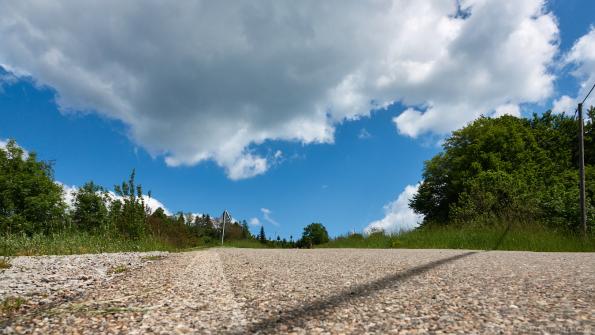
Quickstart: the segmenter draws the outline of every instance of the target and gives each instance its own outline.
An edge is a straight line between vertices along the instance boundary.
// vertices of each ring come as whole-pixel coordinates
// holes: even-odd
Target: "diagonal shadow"
[[[375,281],[357,286],[348,290],[317,300],[309,304],[289,310],[280,312],[280,314],[259,321],[250,325],[240,333],[264,333],[273,331],[277,325],[281,323],[300,326],[304,324],[307,319],[319,315],[324,311],[336,307],[349,300],[370,295],[375,292],[389,287],[400,281],[403,281],[409,278],[420,275],[437,267],[469,256],[478,253],[474,251],[470,251],[417,266],[402,272],[383,277]]]
[[[499,250],[499,249],[510,230],[511,226],[511,223],[510,220],[505,230],[501,236],[499,238],[495,245],[490,249],[488,250]]]

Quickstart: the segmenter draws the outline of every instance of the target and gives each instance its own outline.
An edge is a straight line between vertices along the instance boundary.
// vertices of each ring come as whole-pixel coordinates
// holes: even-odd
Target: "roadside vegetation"
[[[386,234],[382,232],[376,232],[368,235],[354,234],[340,236],[318,247],[325,248],[394,248],[459,249],[486,250],[515,250],[551,252],[555,251],[576,252],[595,252],[595,239],[592,235],[586,239],[576,234],[569,233],[565,231],[556,231],[546,227],[536,225],[526,226],[518,225],[511,227],[499,225],[482,227],[462,226],[451,226],[420,228],[412,231],[392,234]]]
[[[4,149],[0,148],[0,254],[3,268],[10,266],[10,259],[5,256],[18,255],[70,254],[130,251],[150,251],[155,250],[176,251],[196,247],[217,245],[221,235],[221,221],[208,215],[198,216],[182,212],[168,216],[163,209],[159,208],[152,212],[147,205],[142,186],[136,183],[134,169],[127,181],[115,186],[112,192],[90,181],[71,194],[74,200],[70,207],[64,202],[65,194],[62,186],[54,181],[52,164],[38,160],[34,152],[26,153],[11,139]],[[234,221],[226,223],[226,241],[245,240],[256,240],[249,232],[247,223]]]
[[[405,248],[457,248],[491,250],[578,251],[595,251],[595,117],[595,109],[590,107],[585,128],[585,147],[587,216],[587,235],[583,235],[579,223],[578,124],[571,116],[547,112],[540,116],[536,115],[529,119],[506,116],[495,118],[481,117],[451,135],[443,144],[443,151],[425,163],[422,183],[409,205],[416,212],[425,216],[419,228],[409,232],[394,233],[377,231],[367,236],[355,234],[338,237],[322,246],[329,247]]]
[[[413,231],[394,234],[377,230],[366,236],[355,234],[330,239],[326,228],[320,223],[313,223],[305,227],[301,238],[266,237],[263,225],[257,235],[252,235],[246,221],[226,220],[224,246],[254,248],[360,247],[373,248],[448,248],[551,251],[595,251],[595,109],[590,107],[585,128],[585,151],[588,221],[588,236],[580,236],[579,212],[577,123],[572,117],[548,112],[530,119],[507,116],[496,118],[481,117],[451,135],[443,144],[443,151],[425,163],[422,183],[409,205],[414,211],[425,216],[421,226]],[[0,148],[0,256],[161,250],[172,251],[221,245],[222,219],[182,212],[170,215],[161,208],[151,211],[147,205],[142,186],[136,183],[134,169],[127,181],[114,186],[112,191],[90,181],[72,194],[74,201],[70,206],[65,203],[63,187],[54,181],[52,164],[37,160],[36,153],[26,153],[11,139],[4,149]],[[10,267],[10,259],[4,256],[0,267]]]

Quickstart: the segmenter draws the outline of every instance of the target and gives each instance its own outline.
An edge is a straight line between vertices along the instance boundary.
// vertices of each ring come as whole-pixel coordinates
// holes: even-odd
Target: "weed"
[[[2,302],[0,306],[1,306],[1,312],[7,314],[11,314],[15,312],[26,302],[23,298],[19,297],[6,297]]]
[[[152,255],[148,256],[145,256],[141,258],[142,260],[149,261],[154,261],[159,260],[165,258],[165,256],[161,255]]]
[[[118,266],[111,268],[108,270],[108,274],[117,274],[122,273],[127,271],[129,269],[124,265],[118,265]]]
[[[0,236],[0,256],[9,256],[20,255],[24,256],[45,255],[60,255],[90,253],[99,253],[139,251],[178,251],[182,250],[155,238],[151,236],[146,236],[135,240],[127,239],[123,237],[109,234],[91,234],[83,232],[69,231],[65,231],[60,233],[45,235],[37,234],[39,235],[28,236],[16,234]],[[3,244],[7,244],[10,248],[2,248]]]
[[[10,268],[12,266],[11,262],[11,258],[7,256],[1,256],[0,259],[0,270],[2,270]]]

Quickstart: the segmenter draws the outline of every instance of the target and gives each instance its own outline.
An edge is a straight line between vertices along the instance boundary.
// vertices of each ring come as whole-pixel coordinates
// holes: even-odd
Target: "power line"
[[[584,103],[591,93],[595,87],[595,82],[594,84],[588,93],[583,100],[581,104],[585,104]]]

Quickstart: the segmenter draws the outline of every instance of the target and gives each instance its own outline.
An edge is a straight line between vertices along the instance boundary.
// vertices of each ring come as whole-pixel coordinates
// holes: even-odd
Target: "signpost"
[[[225,225],[225,224],[229,217],[231,220],[231,216],[225,209],[222,215],[222,223],[221,221],[222,226],[221,243],[222,247],[224,243]]]

